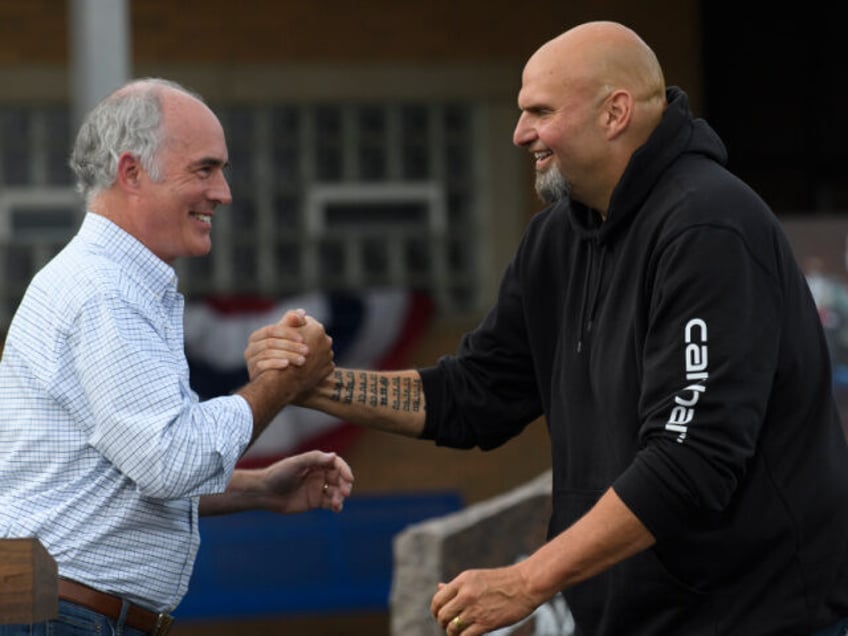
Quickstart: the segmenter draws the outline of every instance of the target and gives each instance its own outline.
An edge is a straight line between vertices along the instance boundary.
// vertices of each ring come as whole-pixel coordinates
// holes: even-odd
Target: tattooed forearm
[[[394,410],[400,410],[400,378],[394,378],[391,383],[391,393],[392,397],[391,408]]]
[[[392,379],[392,408],[408,412],[416,412],[421,409],[422,395],[421,382],[410,378],[404,378],[398,377]]]
[[[367,395],[368,393],[368,375],[365,371],[359,373],[359,387],[358,402],[362,404],[368,403]]]
[[[408,378],[403,379],[403,410],[410,411],[411,403],[411,391],[412,381]]]
[[[355,371],[338,369],[334,373],[335,380],[331,400],[345,404],[356,403],[374,408],[386,407],[396,411],[417,412],[422,411],[423,393],[420,381],[406,377],[389,377],[377,372]]]
[[[341,395],[344,384],[343,383],[343,376],[341,370],[337,370],[332,373],[335,379],[332,396],[332,400],[336,402],[341,402]]]
[[[353,403],[354,388],[356,383],[354,373],[350,371],[337,370],[333,372],[335,380],[332,396],[333,401],[349,404]]]
[[[410,393],[411,395],[411,401],[410,410],[413,412],[417,412],[421,411],[422,405],[422,387],[420,381],[414,381],[412,385]]]
[[[379,406],[388,406],[388,388],[389,380],[384,376],[379,376]]]

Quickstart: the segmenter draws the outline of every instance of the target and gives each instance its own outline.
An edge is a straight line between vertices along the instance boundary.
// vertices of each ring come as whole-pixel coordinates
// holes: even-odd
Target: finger
[[[285,353],[272,356],[254,357],[249,363],[249,371],[253,375],[270,370],[281,370],[286,368],[291,365],[298,366],[302,366],[305,362],[304,357],[298,354]]]
[[[455,597],[456,593],[455,587],[444,583],[437,584],[437,591],[434,595],[431,601],[431,614],[438,620],[442,614],[446,605]],[[452,619],[453,615],[445,616],[445,620],[440,623],[444,629],[447,620]]]
[[[249,342],[244,351],[243,357],[249,365],[254,364],[258,361],[269,359],[275,357],[288,358],[295,363],[299,363],[300,359],[296,356],[303,358],[309,353],[309,348],[305,344],[287,339],[273,338],[270,338],[259,341]]]
[[[306,361],[306,356],[298,351],[286,350],[284,351],[280,351],[277,357],[281,359],[287,360],[292,366],[303,367]]]
[[[307,451],[299,455],[303,468],[312,469],[323,469],[324,480],[331,485],[339,485],[345,482],[353,482],[353,474],[352,470],[345,460],[336,453],[317,450],[311,451]]]
[[[334,460],[334,465],[339,477],[348,483],[352,483],[354,480],[354,475],[352,470],[348,463],[340,456],[336,456]]]
[[[284,346],[280,348],[268,351],[258,356],[259,359],[275,359],[288,360],[288,362],[296,366],[303,366],[306,361],[306,354],[293,344],[290,346]]]
[[[281,338],[270,338],[259,342],[249,343],[244,353],[245,359],[249,360],[254,359],[259,360],[277,357],[287,358],[294,362],[297,359],[304,358],[309,352],[309,347],[303,343],[289,339]]]
[[[335,493],[342,497],[348,497],[352,492],[353,488],[353,484],[352,480],[342,480],[334,482],[328,480],[328,484],[333,488]]]
[[[336,512],[342,512],[346,495],[342,489],[333,485],[329,482],[324,482],[322,488],[322,493],[323,501],[322,506]]]
[[[262,373],[270,371],[280,371],[286,369],[289,365],[289,361],[284,358],[270,358],[272,359],[259,360],[255,360],[248,365],[249,376],[253,378]]]
[[[281,346],[286,342],[296,343],[300,346],[305,346],[304,332],[300,329],[281,325],[276,325],[267,332],[266,336],[262,342],[262,346],[271,347],[277,347]]]
[[[248,339],[248,347],[254,344],[262,341],[268,338],[273,332],[273,326],[267,325],[253,331],[250,335]]]
[[[451,636],[462,634],[467,634],[470,626],[468,622],[466,622],[461,614],[457,614],[448,622],[445,628],[447,633]]]
[[[452,600],[441,608],[438,614],[437,619],[445,630],[453,629],[453,633],[461,633],[463,627],[468,625],[463,625],[461,615],[463,611],[459,604]],[[457,616],[461,616],[459,622],[455,620]]]
[[[326,466],[324,474],[324,481],[337,492],[343,496],[348,496],[351,492],[354,479],[353,471],[347,463],[340,457],[333,452],[328,454],[329,465]]]
[[[457,634],[464,633],[469,627],[473,621],[469,615],[469,609],[465,604],[468,599],[460,600],[460,588],[455,579],[447,584],[440,584],[431,604],[431,610],[439,625],[449,634]],[[457,617],[461,618],[457,621]]]
[[[306,323],[306,314],[305,309],[299,308],[297,309],[287,311],[278,323],[291,327],[303,327]]]
[[[310,315],[305,315],[304,318],[306,323],[312,326],[316,326],[323,330],[324,328],[323,324],[316,319]]]
[[[328,452],[316,449],[314,450],[306,451],[296,456],[300,461],[300,466],[305,469],[326,469],[332,467],[337,456],[334,452]]]

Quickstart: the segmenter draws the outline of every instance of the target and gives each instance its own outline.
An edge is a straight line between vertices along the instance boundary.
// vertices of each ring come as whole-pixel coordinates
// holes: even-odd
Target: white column
[[[85,113],[107,94],[130,79],[130,33],[128,0],[68,0],[70,57],[71,130],[74,135]]]

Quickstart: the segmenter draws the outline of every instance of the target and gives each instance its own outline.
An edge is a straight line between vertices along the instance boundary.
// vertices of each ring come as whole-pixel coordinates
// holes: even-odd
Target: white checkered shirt
[[[0,537],[37,537],[58,563],[59,574],[163,612],[175,607],[186,592],[199,542],[197,519],[197,496],[223,491],[252,433],[252,414],[246,401],[236,395],[200,402],[190,385],[183,344],[183,304],[174,270],[116,225],[101,216],[88,213],[76,237],[33,279],[10,326],[0,367]]]

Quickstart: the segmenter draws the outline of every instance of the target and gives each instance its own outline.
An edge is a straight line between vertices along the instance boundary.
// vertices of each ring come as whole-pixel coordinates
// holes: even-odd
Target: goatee
[[[569,184],[556,167],[552,166],[548,170],[536,172],[535,189],[538,195],[545,204],[549,205],[557,202],[569,196],[571,189]]]

